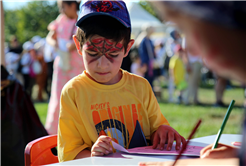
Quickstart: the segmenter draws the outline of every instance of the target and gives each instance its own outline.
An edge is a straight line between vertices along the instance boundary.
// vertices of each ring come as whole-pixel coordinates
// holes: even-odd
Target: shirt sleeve
[[[146,81],[146,93],[149,93],[147,94],[146,95],[146,106],[148,114],[148,118],[150,123],[150,128],[151,134],[157,130],[160,125],[169,125],[169,123],[162,113],[159,106],[158,102],[148,81]]]
[[[58,129],[58,156],[59,162],[67,161],[69,160],[73,160],[79,152],[89,147],[85,142],[83,138],[84,134],[78,131],[86,131],[85,127],[81,119],[77,109],[75,101],[76,95],[76,90],[72,88],[65,85],[65,86],[62,91],[61,95],[60,108],[59,122]]]

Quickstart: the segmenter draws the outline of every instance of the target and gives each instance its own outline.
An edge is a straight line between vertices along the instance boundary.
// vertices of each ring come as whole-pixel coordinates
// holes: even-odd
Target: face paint
[[[104,55],[106,58],[112,62],[113,62],[114,58],[112,55],[108,55],[111,53],[113,53],[121,51],[123,48],[123,44],[119,43],[115,44],[116,43],[112,42],[108,39],[106,39],[102,37],[94,39],[91,37],[88,42],[84,45],[83,49],[86,51],[86,50],[94,52],[96,52],[95,56],[97,57],[91,61],[94,61]]]

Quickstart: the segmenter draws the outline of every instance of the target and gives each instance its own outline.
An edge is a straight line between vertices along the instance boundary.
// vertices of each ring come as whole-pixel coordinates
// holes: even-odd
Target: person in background
[[[21,44],[19,42],[16,36],[14,35],[13,34],[10,38],[9,47],[8,52],[14,53],[16,54],[12,54],[11,58],[13,60],[12,58],[15,57],[16,57],[14,61],[18,62],[13,64],[15,64],[16,65],[17,63],[17,70],[15,70],[14,74],[17,79],[17,81],[18,79],[23,86],[24,84],[24,80],[23,76],[21,72],[21,67],[20,60],[22,56],[23,49]],[[17,56],[12,56],[17,54],[18,55],[18,59]],[[13,63],[13,61],[11,62]]]
[[[164,69],[167,71],[168,75],[168,89],[169,97],[168,101],[170,102],[174,102],[173,97],[175,86],[173,80],[169,75],[169,63],[171,58],[175,53],[175,49],[177,45],[181,45],[182,43],[182,39],[180,33],[179,34],[178,30],[175,29],[170,32],[170,36],[167,40],[166,45],[166,55],[167,55],[164,62]]]
[[[142,66],[141,64],[141,60],[137,50],[132,50],[130,54],[129,55],[131,59],[132,62],[131,67],[131,73],[144,77],[144,75],[147,70],[147,66],[145,65]]]
[[[178,95],[178,104],[182,104],[180,103],[186,100],[183,99],[187,97],[185,95],[184,93],[187,87],[186,75],[186,71],[185,66],[183,60],[185,55],[184,51],[181,46],[182,45],[176,45],[175,52],[174,56],[171,57],[169,65],[169,71],[170,79],[172,79],[172,83],[173,81],[179,94]],[[186,104],[188,103],[183,103]]]
[[[146,78],[149,82],[153,89],[153,82],[155,77],[154,66],[154,61],[156,58],[155,52],[154,50],[154,46],[152,41],[150,38],[151,36],[154,32],[154,27],[148,24],[147,24],[143,26],[143,30],[142,34],[139,35],[139,38],[143,38],[140,43],[138,48],[138,52],[140,56],[141,60],[142,66],[146,66],[147,67],[147,71],[144,74],[144,78]],[[140,39],[136,39],[138,43],[138,41]],[[137,42],[136,44],[138,44]]]
[[[246,71],[245,65],[246,59],[246,51],[245,47],[246,39],[246,2],[240,1],[178,1],[151,1],[151,3],[162,17],[174,22],[182,30],[186,37],[187,45],[191,47],[195,52],[203,58],[203,60],[208,67],[217,74],[224,77],[237,80],[244,84],[246,83],[246,79],[245,75]],[[243,118],[243,122],[242,124],[243,130],[242,135],[243,135],[241,148],[240,149],[230,146],[219,144],[217,149],[211,150],[212,145],[205,147],[200,153],[200,159],[182,159],[177,161],[176,166],[195,165],[215,165],[246,166],[246,118]],[[172,165],[174,162],[151,162],[147,163],[139,163],[139,166],[154,165]],[[246,117],[246,111],[243,116]]]
[[[17,54],[13,52],[9,52],[5,54],[5,60],[6,68],[10,75],[14,75],[15,78],[17,78],[17,75],[18,63],[20,59],[20,56]]]
[[[36,83],[38,86],[38,90],[37,101],[42,102],[44,101],[43,95],[43,91],[45,90],[46,81],[47,81],[48,70],[46,62],[44,60],[44,53],[45,39],[42,39],[42,38],[34,44],[34,47],[37,53],[37,61],[40,63],[42,70],[40,73],[36,74]]]
[[[60,14],[57,18],[48,25],[49,33],[46,39],[47,42],[56,49],[57,55],[54,61],[53,76],[52,81],[51,94],[48,107],[48,112],[47,114],[45,127],[49,134],[57,134],[58,122],[60,107],[60,99],[61,91],[63,87],[69,80],[83,72],[84,68],[83,59],[78,53],[76,49],[75,45],[72,39],[72,35],[76,33],[76,28],[75,24],[78,17],[77,11],[79,10],[79,2],[75,1],[57,1],[60,10]],[[65,66],[66,63],[66,69]]]
[[[53,67],[54,61],[57,55],[57,53],[55,49],[55,47],[54,47],[47,42],[45,42],[44,49],[44,61],[46,62],[47,66],[47,77],[45,85],[45,90],[48,95],[48,100],[50,99],[51,91],[51,86],[53,74]]]
[[[198,98],[198,92],[201,79],[201,70],[203,66],[202,58],[198,55],[194,55],[190,53],[188,48],[186,48],[185,42],[185,38],[182,43],[182,47],[184,48],[185,54],[185,60],[186,68],[188,75],[188,81],[187,96],[185,100],[186,104],[190,104],[191,102],[191,101],[196,105],[202,105]]]
[[[22,72],[24,79],[24,87],[27,92],[31,97],[32,95],[32,90],[35,83],[35,73],[33,69],[33,64],[37,57],[36,52],[34,48],[34,46],[32,42],[30,41],[28,41],[23,44],[23,54],[20,62],[22,66],[21,72]]]
[[[216,78],[215,91],[216,101],[214,105],[216,107],[228,107],[224,104],[223,99],[224,91],[225,91],[227,83],[227,79],[225,79],[225,78],[218,75],[214,74],[215,80]]]

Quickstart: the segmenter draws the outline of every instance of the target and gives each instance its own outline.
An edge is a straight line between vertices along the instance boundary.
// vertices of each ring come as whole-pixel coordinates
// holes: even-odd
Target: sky
[[[26,5],[27,5],[28,1],[29,2],[33,0],[3,0],[3,8],[6,10],[13,10],[18,9]],[[131,2],[137,2],[140,0],[123,0],[125,1],[127,6],[130,5]],[[51,2],[49,3],[53,3],[57,1],[55,0],[49,0]]]

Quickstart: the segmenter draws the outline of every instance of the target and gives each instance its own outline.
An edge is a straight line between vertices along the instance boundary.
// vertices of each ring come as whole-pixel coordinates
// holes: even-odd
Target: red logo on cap
[[[102,1],[98,2],[96,4],[92,3],[91,2],[91,7],[96,9],[97,12],[110,12],[120,10],[119,7],[116,6],[111,3],[113,2],[107,1]],[[117,2],[116,4],[118,5]]]

